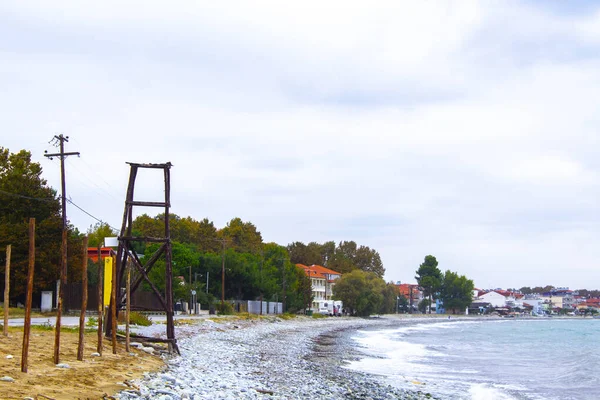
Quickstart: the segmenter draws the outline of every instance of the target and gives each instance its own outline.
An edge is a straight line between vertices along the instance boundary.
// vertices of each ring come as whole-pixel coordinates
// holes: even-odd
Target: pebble
[[[92,355],[90,356],[94,357],[98,357],[102,356],[99,354],[101,353],[95,352],[90,354]]]
[[[56,364],[56,368],[69,369],[70,367],[70,365],[65,363],[58,363],[60,364]]]
[[[14,357],[14,356],[9,354],[9,355],[6,356],[6,359],[13,359]]]
[[[0,377],[0,381],[9,382],[14,382],[14,378],[13,378],[9,376],[3,376],[1,379]]]
[[[284,320],[274,319],[273,323],[249,321],[230,323],[210,323],[206,319],[202,324],[177,326],[175,331],[182,356],[167,355],[165,372],[144,374],[144,378],[133,381],[140,391],[123,391],[116,396],[123,400],[195,400],[214,399],[227,400],[250,399],[254,400],[267,399],[277,400],[294,399],[427,399],[426,394],[394,388],[380,381],[378,377],[345,369],[333,363],[325,365],[311,359],[314,344],[319,335],[336,329],[357,328],[378,324],[377,320],[368,320],[351,318],[316,320],[303,318],[302,320]]]

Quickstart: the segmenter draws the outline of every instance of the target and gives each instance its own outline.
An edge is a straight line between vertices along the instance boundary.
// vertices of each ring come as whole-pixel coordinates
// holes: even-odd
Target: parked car
[[[325,307],[321,307],[321,309],[320,307],[318,313],[322,315],[326,315],[329,316],[330,314],[329,310]]]

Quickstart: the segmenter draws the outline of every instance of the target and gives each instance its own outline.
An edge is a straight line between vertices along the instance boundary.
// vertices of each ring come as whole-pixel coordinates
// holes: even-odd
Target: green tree
[[[56,191],[47,185],[47,181],[42,178],[42,168],[39,163],[32,162],[30,152],[22,150],[18,153],[10,153],[8,149],[0,147],[0,223],[7,224],[16,224],[28,222],[29,218],[35,218],[38,223],[50,217],[60,218],[61,205],[56,195]]]
[[[312,289],[312,285],[310,277],[305,274],[304,268],[296,267],[297,274],[298,288],[298,297],[302,299],[302,308],[307,311],[311,306],[314,299],[314,295]]]
[[[12,153],[7,149],[0,146],[0,249],[4,249],[8,244],[12,245],[11,268],[11,302],[19,301],[24,302],[28,267],[28,253],[29,245],[28,228],[29,218],[36,218],[36,241],[35,276],[33,288],[35,300],[41,290],[54,289],[56,281],[59,277],[60,253],[62,230],[61,206],[55,190],[48,186],[46,181],[42,176],[42,168],[39,163],[32,162],[30,152],[23,150],[17,153]],[[81,236],[77,230],[68,224],[68,245],[67,264],[68,282],[80,280],[82,261]],[[0,283],[4,286],[4,274],[0,274]]]
[[[427,255],[417,271],[415,278],[421,288],[422,286],[424,295],[429,298],[429,304],[432,304],[433,296],[440,290],[442,279],[442,274],[438,267],[438,262],[435,257],[431,255]],[[431,313],[431,307],[428,312]]]
[[[88,246],[93,247],[104,246],[104,239],[107,237],[114,237],[118,236],[118,232],[111,228],[108,224],[99,222],[94,225],[95,226],[90,226],[87,231],[88,241]]]
[[[376,274],[382,278],[385,273],[385,269],[381,260],[379,253],[373,249],[371,249],[367,246],[361,246],[356,249],[354,258],[354,262],[356,267],[366,272],[372,272]]]
[[[290,256],[290,261],[295,264],[301,264],[309,266],[315,264],[322,264],[322,261],[320,251],[320,246],[317,242],[312,242],[307,245],[301,242],[293,242],[287,246],[287,250]]]
[[[262,244],[262,237],[260,233],[256,228],[255,225],[250,222],[244,222],[239,218],[235,217],[227,225],[227,226],[218,231],[218,235],[220,238],[228,240],[228,246],[238,252],[248,252],[252,253],[260,251]]]
[[[196,224],[193,234],[193,243],[196,244],[201,251],[220,252],[220,244],[217,240],[217,230],[213,222],[208,219],[209,218],[204,218]]]
[[[426,299],[421,300],[418,305],[417,307],[420,312],[422,313],[426,313],[429,308],[430,311],[430,307],[431,302],[429,299],[425,298]]]
[[[523,294],[529,294],[533,293],[532,289],[529,287],[522,287],[518,290]]]
[[[463,275],[460,276],[455,272],[447,270],[444,275],[441,287],[440,296],[446,310],[452,310],[453,314],[456,314],[456,310],[464,311],[471,303],[474,286],[473,281],[468,279]]]
[[[328,268],[332,269],[331,262],[334,258],[336,246],[334,241],[328,241],[320,245],[320,251],[321,261],[322,265]]]
[[[398,298],[398,312],[401,313],[408,313],[410,307],[408,299],[404,296],[403,295],[399,295]]]
[[[343,302],[345,308],[353,315],[366,316],[380,312],[384,301],[384,294],[386,290],[386,285],[384,280],[371,272],[366,272],[359,270],[355,270],[351,272],[343,275],[337,282],[333,289],[334,298]]]
[[[390,282],[386,284],[383,294],[383,300],[381,305],[381,309],[379,310],[379,314],[385,314],[396,313],[396,306],[398,301],[399,291],[398,287],[394,284]]]

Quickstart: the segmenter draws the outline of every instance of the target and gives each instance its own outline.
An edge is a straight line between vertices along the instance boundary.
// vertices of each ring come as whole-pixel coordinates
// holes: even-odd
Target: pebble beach
[[[317,319],[301,317],[286,320],[275,317],[258,319],[205,319],[196,323],[180,325],[175,328],[181,355],[165,355],[166,366],[163,371],[145,374],[143,379],[135,381],[136,387],[122,391],[115,397],[121,399],[158,399],[162,400],[209,399],[418,399],[430,398],[427,393],[406,391],[386,385],[376,376],[344,369],[344,361],[360,355],[348,337],[354,331],[388,323],[385,318],[360,319],[356,318],[336,317]],[[137,330],[137,334],[161,335],[165,325],[155,325]]]

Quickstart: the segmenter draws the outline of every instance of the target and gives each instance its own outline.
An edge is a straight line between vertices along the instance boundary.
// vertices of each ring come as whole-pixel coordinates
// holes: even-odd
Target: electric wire
[[[38,198],[24,195],[10,192],[0,189],[0,193],[10,196],[21,198],[45,202],[54,202],[61,199],[60,195],[55,199]],[[112,229],[118,232],[116,228],[104,221],[98,218],[87,211],[75,203],[70,199],[66,199],[67,202],[75,207],[90,217],[99,222],[108,226]]]
[[[33,197],[19,194],[5,191],[0,189],[0,193],[11,196],[33,200],[47,202],[52,202],[56,201],[56,199],[52,199],[40,198]],[[60,197],[59,195],[58,200]]]
[[[66,199],[66,201],[70,204],[74,206],[81,211],[90,217],[94,219],[102,224],[106,225],[115,231],[118,232],[118,230],[106,222],[96,217],[73,202],[71,199]]]

